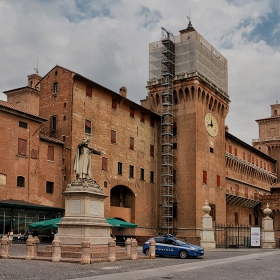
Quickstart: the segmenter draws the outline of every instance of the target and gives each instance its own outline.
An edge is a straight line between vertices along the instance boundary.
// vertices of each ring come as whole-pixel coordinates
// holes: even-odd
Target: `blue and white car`
[[[166,236],[162,236],[152,237],[154,238],[156,242],[155,249],[155,254],[159,256],[177,256],[183,259],[190,257],[197,258],[195,257],[200,257],[204,255],[204,249],[200,246],[195,245],[184,242],[180,240],[179,240],[171,235],[164,235]],[[143,246],[142,252],[147,256],[149,255],[149,244],[151,239],[148,239]]]

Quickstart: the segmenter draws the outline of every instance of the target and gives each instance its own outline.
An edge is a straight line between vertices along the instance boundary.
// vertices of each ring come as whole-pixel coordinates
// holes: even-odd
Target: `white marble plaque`
[[[99,215],[99,202],[97,201],[91,201],[91,205],[90,212],[91,215]]]
[[[80,200],[72,200],[72,214],[79,214],[81,213],[80,206],[80,202],[81,204]]]

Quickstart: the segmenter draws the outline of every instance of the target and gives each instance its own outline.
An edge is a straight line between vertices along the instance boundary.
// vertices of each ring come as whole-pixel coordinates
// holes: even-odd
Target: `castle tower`
[[[226,223],[225,174],[225,119],[229,108],[227,60],[208,42],[197,32],[189,21],[188,28],[180,31],[180,35],[175,36],[175,71],[172,83],[172,91],[173,137],[172,141],[173,151],[173,233],[182,236],[198,236],[197,230],[201,225],[201,209],[206,199],[215,214],[216,222]],[[147,84],[148,94],[147,98],[142,101],[142,106],[161,114],[163,85],[164,77],[162,73],[162,52],[164,45],[160,41],[149,44],[149,80]]]

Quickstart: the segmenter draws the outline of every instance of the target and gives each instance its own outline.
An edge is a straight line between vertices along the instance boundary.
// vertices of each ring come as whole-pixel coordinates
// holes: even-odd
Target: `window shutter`
[[[203,183],[206,184],[207,184],[207,171],[203,171]]]
[[[132,137],[130,137],[130,149],[133,150],[134,150],[134,138]]]
[[[150,155],[153,156],[154,156],[154,145],[150,145]]]
[[[117,109],[117,100],[113,98],[112,101],[112,107],[113,109]]]
[[[116,131],[112,130],[111,131],[111,143],[116,143]]]
[[[24,156],[26,156],[27,144],[27,140],[21,139],[19,137],[18,142],[18,154]]]
[[[48,146],[48,160],[54,161],[54,146]]]
[[[217,175],[217,187],[220,187],[220,177],[221,176]]]
[[[86,95],[90,97],[92,97],[92,87],[90,86],[86,86]]]
[[[107,158],[102,157],[102,170],[103,170],[107,171]]]

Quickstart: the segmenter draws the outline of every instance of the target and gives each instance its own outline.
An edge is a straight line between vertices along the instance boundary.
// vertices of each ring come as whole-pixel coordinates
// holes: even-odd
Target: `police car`
[[[194,258],[203,256],[204,254],[204,249],[200,246],[195,245],[184,242],[176,238],[171,235],[164,235],[166,236],[162,236],[152,237],[154,238],[156,242],[155,249],[155,254],[159,256],[178,256],[183,259],[190,257],[194,257]],[[148,239],[143,246],[142,252],[147,256],[149,255],[149,244],[151,239]]]

